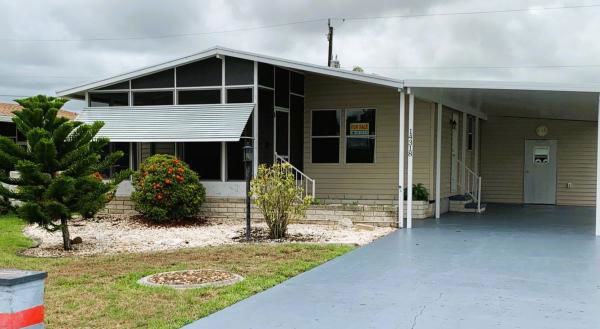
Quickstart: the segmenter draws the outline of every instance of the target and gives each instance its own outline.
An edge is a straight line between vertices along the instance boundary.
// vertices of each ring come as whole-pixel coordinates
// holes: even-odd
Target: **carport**
[[[493,205],[483,214],[446,214],[442,218],[415,222],[415,230],[400,230],[274,287],[191,324],[185,328],[381,328],[431,329],[448,328],[476,329],[487,328],[510,329],[518,328],[571,329],[597,328],[600,321],[600,241],[594,235],[594,209],[590,207],[531,205]]]
[[[474,117],[475,133],[475,163],[472,171],[481,177],[483,187],[477,186],[476,178],[464,183],[469,174],[460,173],[462,184],[468,186],[474,194],[479,193],[479,202],[493,202],[527,204],[575,205],[592,206],[599,204],[600,192],[598,159],[599,151],[598,116],[600,112],[600,85],[502,82],[485,81],[405,80],[401,93],[406,94],[408,101],[401,97],[400,106],[401,115],[408,109],[407,142],[407,182],[399,181],[400,193],[405,185],[410,190],[412,185],[414,132],[413,122],[415,97],[437,103],[436,159],[435,168],[436,218],[440,218],[441,212],[440,182],[442,178],[442,107],[448,107],[461,111],[464,123],[468,115]],[[401,120],[399,177],[404,177],[404,116],[400,115]],[[600,208],[596,208],[596,227],[595,234],[600,236]],[[466,125],[461,125],[463,142],[462,160],[464,164]],[[503,121],[504,126],[492,122],[491,118],[511,118]],[[412,227],[412,218],[409,210],[406,226]],[[511,137],[513,142],[510,149],[505,148]],[[507,157],[517,157],[513,162],[505,161]],[[409,191],[408,209],[412,202]],[[400,221],[400,227],[405,227],[404,221]],[[399,218],[403,217],[401,206]]]

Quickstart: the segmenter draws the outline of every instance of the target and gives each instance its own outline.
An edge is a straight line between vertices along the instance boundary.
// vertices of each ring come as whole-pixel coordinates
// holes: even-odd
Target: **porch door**
[[[451,140],[451,192],[457,192],[458,188],[457,184],[458,182],[458,166],[457,162],[458,158],[459,140],[459,114],[453,111],[452,115],[452,119],[453,125],[452,123]]]
[[[524,185],[524,203],[535,204],[556,204],[556,173],[557,167],[556,150],[557,140],[525,140]]]
[[[275,111],[274,130],[275,150],[276,154],[280,156],[289,161],[290,140],[289,129],[290,121],[289,110],[285,109],[276,108]]]

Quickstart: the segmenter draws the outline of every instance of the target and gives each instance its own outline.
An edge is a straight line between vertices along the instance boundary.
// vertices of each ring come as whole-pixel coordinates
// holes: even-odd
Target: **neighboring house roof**
[[[113,142],[178,142],[182,141],[193,142],[239,141],[242,133],[255,105],[251,103],[230,103],[228,104],[185,105],[160,107],[165,111],[156,111],[156,107],[148,106],[113,107],[113,108],[102,107],[85,109],[77,118],[77,122],[92,123],[96,121],[103,121],[105,125],[99,132],[98,137],[108,137]]]
[[[20,111],[22,108],[22,106],[18,104],[6,103],[0,103],[0,121],[9,122],[13,121],[11,119],[14,115],[14,111]],[[77,115],[77,113],[63,110],[59,110],[58,116],[68,118],[66,119],[73,120]]]

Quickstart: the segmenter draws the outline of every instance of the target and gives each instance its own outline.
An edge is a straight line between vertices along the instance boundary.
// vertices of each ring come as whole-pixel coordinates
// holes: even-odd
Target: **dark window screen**
[[[222,61],[217,58],[210,58],[208,59],[181,66],[177,68],[177,86],[180,87],[215,86],[220,86],[222,83]]]
[[[245,141],[243,139],[238,142],[227,142],[227,181],[245,180],[244,169],[244,164],[243,159],[242,148],[245,144]]]
[[[221,90],[187,90],[183,91],[178,91],[178,102],[180,105],[193,104],[217,104],[221,103]]]
[[[129,168],[130,160],[130,143],[128,142],[116,142],[114,143],[110,143],[112,144],[112,148],[111,152],[121,151],[124,153],[122,157],[117,161],[113,168],[113,173]]]
[[[184,148],[184,161],[189,165],[191,169],[198,173],[201,180],[221,180],[221,142],[186,142]]]
[[[339,136],[340,130],[340,118],[338,110],[327,110],[321,111],[312,111],[312,136]]]
[[[339,138],[312,138],[312,163],[339,163]]]
[[[0,136],[10,137],[11,138],[15,138],[16,136],[16,128],[14,123],[10,122],[0,122]]]
[[[346,163],[374,163],[375,145],[375,138],[347,138],[346,144]]]
[[[353,109],[346,111],[346,133],[348,136],[367,135],[375,135],[375,109]]]
[[[279,68],[275,68],[275,105],[280,107],[289,108],[289,71]]]
[[[174,69],[167,70],[145,76],[135,79],[131,80],[132,89],[157,88],[170,88],[174,87]]]
[[[293,93],[297,94],[304,95],[304,75],[295,72],[291,72],[290,79],[290,91]]]
[[[254,63],[248,60],[231,57],[227,57],[225,62],[226,64],[225,72],[226,80],[226,85],[248,85],[253,84],[254,70]]]
[[[262,86],[274,88],[274,67],[271,65],[262,63],[258,63],[258,84]]]
[[[227,92],[227,103],[252,103],[253,97],[252,92],[253,94],[253,90],[252,88],[249,88],[245,89],[228,89]]]
[[[89,93],[89,107],[97,107],[118,106],[129,106],[128,92],[120,92],[118,93]]]
[[[100,88],[96,89],[99,90],[124,90],[122,89],[128,90],[129,88],[129,80],[127,81],[125,81],[110,85]]]
[[[162,91],[160,92],[133,92],[133,105],[138,106],[168,105],[173,105],[173,91]]]

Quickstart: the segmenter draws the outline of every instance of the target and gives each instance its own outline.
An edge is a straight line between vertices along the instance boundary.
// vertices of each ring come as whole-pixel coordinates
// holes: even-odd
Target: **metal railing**
[[[461,191],[466,194],[470,196],[477,205],[477,213],[481,212],[481,176],[477,175],[474,171],[469,168],[461,161],[457,159],[457,168],[462,176],[458,183]]]
[[[295,167],[288,161],[283,157],[275,153],[275,159],[276,163],[285,164],[289,164],[291,172],[295,179],[297,187],[301,188],[301,192],[299,196],[300,199],[304,199],[304,197],[309,196],[314,199],[315,197],[316,183],[315,179],[311,178]]]

